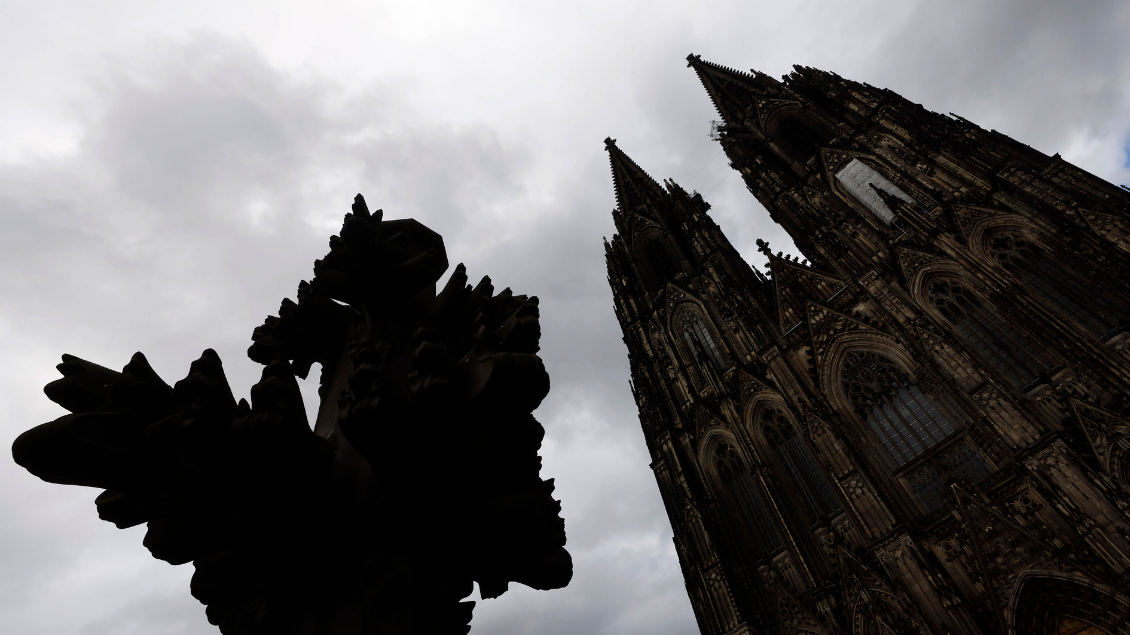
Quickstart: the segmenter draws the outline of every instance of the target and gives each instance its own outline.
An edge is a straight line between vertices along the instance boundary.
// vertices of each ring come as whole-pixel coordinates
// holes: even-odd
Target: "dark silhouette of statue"
[[[500,596],[513,580],[541,590],[565,587],[573,572],[558,502],[551,497],[553,482],[539,478],[542,427],[531,414],[549,391],[549,379],[539,356],[538,298],[494,292],[488,277],[472,288],[461,264],[437,295],[436,283],[448,265],[441,236],[413,220],[385,221],[358,196],[327,256],[315,263],[315,275],[254,332],[248,356],[266,366],[248,401],[234,398],[216,352],[206,349],[184,378],[169,387],[138,352],[120,373],[66,354],[58,368],[64,377],[45,386],[46,395],[72,413],[27,431],[13,443],[14,460],[45,481],[105,489],[95,500],[100,517],[122,528],[148,523],[144,544],[155,557],[173,564],[194,563],[191,593],[207,606],[207,618],[225,634],[466,634],[474,602],[464,601],[477,581],[483,598]],[[322,367],[319,416],[311,430],[295,377],[305,377],[316,361]]]

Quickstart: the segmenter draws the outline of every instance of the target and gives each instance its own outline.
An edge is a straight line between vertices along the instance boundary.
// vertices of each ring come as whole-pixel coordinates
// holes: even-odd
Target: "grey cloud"
[[[1126,175],[1125,160],[1113,164],[1108,160],[1112,151],[1122,157],[1129,140],[1126,123],[1130,115],[1130,61],[1125,38],[1130,25],[1130,5],[1114,0],[1078,3],[1010,1],[1002,2],[918,3],[910,15],[884,38],[883,48],[899,54],[876,57],[864,72],[880,81],[935,110],[956,112],[988,128],[996,128],[1047,153],[1064,152],[1067,157],[1108,178]]]
[[[0,313],[12,331],[29,343],[6,361],[45,372],[13,378],[4,393],[36,395],[60,352],[69,351],[118,367],[139,347],[169,382],[178,379],[203,346],[217,347],[237,392],[245,392],[258,370],[242,356],[250,331],[305,274],[358,189],[391,217],[415,217],[444,234],[452,261],[466,261],[473,276],[490,274],[497,285],[544,296],[545,325],[544,354],[554,377],[554,390],[539,414],[551,433],[545,451],[546,474],[557,477],[578,564],[578,583],[535,613],[509,599],[493,612],[483,606],[484,620],[506,631],[524,624],[543,632],[552,621],[562,633],[577,627],[554,607],[583,612],[593,626],[616,624],[630,633],[642,628],[613,588],[650,589],[681,598],[670,539],[626,385],[626,367],[603,278],[601,224],[606,219],[605,189],[588,186],[592,179],[607,181],[602,157],[594,156],[585,183],[576,182],[548,202],[527,190],[531,148],[505,144],[489,126],[421,122],[410,105],[383,97],[378,86],[350,92],[326,80],[297,81],[276,70],[247,45],[206,33],[182,45],[156,45],[98,78],[83,117],[86,132],[77,154],[0,171],[0,197],[12,231],[6,235],[0,289],[18,299]],[[148,560],[136,531],[104,542],[108,526],[91,536],[93,493],[42,485],[6,462],[2,475],[13,486],[5,508],[62,508],[81,524],[63,523],[44,533],[37,517],[0,522],[0,530],[12,538],[0,546],[8,581],[23,577],[22,591],[0,602],[0,615],[21,628],[39,622],[85,633],[212,632],[187,590],[146,594],[135,577],[111,575],[104,588],[116,590],[121,603],[92,604],[92,590],[68,600],[73,616],[34,614],[18,598],[35,597],[47,605],[54,586],[78,567],[95,577],[97,565],[73,549],[103,548],[109,560],[141,563],[146,576],[169,577],[171,568]],[[41,397],[3,423],[6,442],[26,426],[56,416]],[[609,558],[608,543],[642,544],[627,556]],[[667,627],[691,625],[685,597]],[[657,583],[645,578],[666,566]]]
[[[284,68],[270,60],[258,23],[244,39],[210,33],[154,37],[147,45],[120,51],[89,70],[67,124],[81,128],[74,150],[0,164],[0,441],[7,443],[21,430],[59,415],[40,393],[62,351],[120,367],[134,350],[144,350],[167,381],[177,380],[207,346],[218,349],[237,394],[257,379],[259,368],[244,357],[251,329],[307,276],[356,191],[392,218],[414,217],[444,235],[451,262],[465,262],[472,277],[489,274],[497,286],[541,297],[544,358],[554,381],[551,393],[537,414],[547,428],[544,474],[558,480],[577,576],[567,590],[540,592],[518,587],[497,600],[479,602],[474,623],[476,632],[694,633],[695,626],[627,383],[627,361],[605,281],[601,237],[614,232],[609,211],[615,205],[601,140],[606,134],[658,179],[671,177],[713,203],[713,216],[753,265],[764,262],[752,245],[757,236],[788,252],[791,243],[746,191],[706,133],[709,120],[718,116],[684,61],[689,52],[738,68],[752,67],[780,76],[796,61],[894,89],[937,110],[949,109],[1048,151],[1072,149],[1070,157],[1111,178],[1125,174],[1130,48],[1124,34],[1129,12],[1121,3],[714,3],[703,10],[682,4],[615,10],[578,6],[583,15],[560,19],[570,32],[518,33],[516,42],[545,40],[545,49],[514,52],[487,65],[479,53],[448,42],[395,40],[395,23],[384,32],[396,69],[350,84],[330,71]],[[188,569],[150,560],[137,530],[121,532],[95,518],[93,492],[41,484],[9,462],[0,461],[0,621],[16,633],[215,633],[187,591]],[[443,56],[468,75],[454,88],[435,79],[453,74],[435,65]],[[371,43],[335,40],[343,51],[364,51]],[[376,53],[362,62],[381,69],[393,67]],[[430,61],[417,64],[410,51],[431,50]],[[491,32],[502,51],[510,33]]]

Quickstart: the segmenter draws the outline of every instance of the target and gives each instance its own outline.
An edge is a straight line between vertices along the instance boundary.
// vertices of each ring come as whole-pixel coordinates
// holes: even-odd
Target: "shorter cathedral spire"
[[[616,197],[620,211],[626,213],[635,211],[638,206],[649,201],[654,201],[666,195],[666,190],[620,149],[616,144],[616,140],[609,137],[605,139],[605,147],[609,153]]]

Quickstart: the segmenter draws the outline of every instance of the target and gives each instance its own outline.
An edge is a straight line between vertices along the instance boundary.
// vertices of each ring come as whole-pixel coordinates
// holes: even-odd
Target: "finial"
[[[610,149],[616,145],[616,140],[610,137],[606,137],[604,141],[606,149]]]
[[[759,238],[755,240],[758,247],[758,251],[766,255],[767,257],[772,255],[771,251],[770,251],[768,242]]]
[[[701,61],[701,56],[692,53],[687,55],[686,59],[688,63],[688,67],[691,67],[696,61]]]
[[[356,216],[368,219],[371,215],[362,194],[358,193],[355,198],[352,207],[352,213]]]

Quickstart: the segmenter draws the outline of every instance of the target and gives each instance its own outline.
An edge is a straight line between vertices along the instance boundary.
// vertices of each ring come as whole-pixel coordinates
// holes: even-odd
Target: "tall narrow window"
[[[945,319],[986,358],[1015,384],[1022,387],[1030,383],[1051,367],[1050,363],[992,311],[987,311],[977,297],[957,281],[950,279],[936,279],[927,283],[927,296]]]
[[[709,330],[699,315],[692,310],[688,310],[684,313],[682,321],[684,337],[697,362],[701,365],[708,362],[712,364],[717,371],[721,372],[725,367],[724,361]]]
[[[858,159],[854,159],[835,175],[836,180],[871,212],[885,224],[892,225],[896,219],[895,214],[874,189],[877,188],[912,205],[917,205],[917,201],[904,192],[875,170]]]
[[[644,249],[645,257],[654,277],[657,278],[658,286],[662,284],[663,281],[673,279],[679,272],[679,268],[674,262],[669,252],[658,239],[649,242]]]
[[[827,480],[818,468],[810,452],[796,432],[794,427],[784,414],[772,408],[766,408],[760,416],[761,427],[768,443],[787,473],[789,478],[800,494],[811,518],[817,522],[827,520],[843,510]]]
[[[772,555],[784,545],[775,521],[745,462],[734,447],[721,442],[715,449],[715,458],[722,483],[724,495],[730,505],[737,513],[745,529],[747,546],[759,560]]]
[[[1044,251],[1020,235],[1004,234],[991,238],[990,253],[1000,264],[1028,288],[1045,299],[1094,336],[1101,338],[1121,323],[1122,312],[1096,288],[1073,275],[1053,262]]]
[[[857,411],[862,416],[899,467],[915,458],[954,432],[953,427],[901,369],[890,360],[874,352],[855,352],[847,353],[842,378],[847,396]]]

